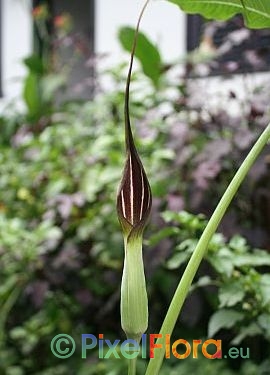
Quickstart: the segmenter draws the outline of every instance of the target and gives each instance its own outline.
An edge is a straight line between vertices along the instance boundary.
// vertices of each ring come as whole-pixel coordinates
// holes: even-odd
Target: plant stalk
[[[136,367],[137,357],[136,357],[132,359],[129,359],[128,371],[128,375],[136,375]]]
[[[268,125],[256,142],[235,175],[222,197],[210,219],[190,259],[174,295],[160,331],[161,338],[157,340],[157,344],[161,344],[162,348],[155,350],[154,357],[150,359],[145,375],[157,375],[161,367],[164,358],[165,350],[165,334],[172,334],[174,328],[180,312],[189,291],[190,286],[201,262],[205,254],[206,254],[209,242],[214,234],[228,207],[245,177],[260,153],[270,138],[270,123]]]
[[[125,256],[121,288],[121,300],[120,304],[121,316],[121,325],[128,339],[136,340],[139,344],[143,333],[146,331],[148,324],[148,301],[145,280],[142,252],[142,238],[137,238],[139,239],[129,242],[125,241]]]

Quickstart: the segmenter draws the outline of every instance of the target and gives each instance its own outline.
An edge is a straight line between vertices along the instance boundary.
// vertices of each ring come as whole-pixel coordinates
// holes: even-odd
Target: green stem
[[[136,375],[136,365],[137,357],[136,357],[132,359],[129,359],[128,375]]]
[[[125,256],[121,290],[121,325],[128,339],[136,340],[139,345],[143,333],[146,331],[148,324],[148,302],[145,281],[144,268],[142,254],[142,238],[137,238],[129,241],[125,237]],[[129,361],[129,366],[128,375],[136,375],[136,358],[131,358]]]
[[[158,374],[164,358],[165,350],[164,340],[166,334],[172,334],[175,325],[184,302],[187,296],[191,284],[201,262],[207,250],[209,242],[216,230],[229,205],[236,193],[240,185],[270,137],[270,123],[263,132],[255,144],[238,170],[221,199],[206,227],[192,255],[178,286],[170,305],[160,331],[161,338],[157,340],[157,344],[162,344],[162,349],[155,349],[154,358],[150,359],[145,375],[156,375]]]
[[[122,328],[126,334],[127,338],[135,340],[139,343],[143,333],[147,330],[148,322],[148,303],[146,287],[142,254],[142,238],[138,238],[138,239],[130,241],[125,240],[125,256],[122,280],[121,289],[121,300],[120,304],[121,316],[121,322]]]

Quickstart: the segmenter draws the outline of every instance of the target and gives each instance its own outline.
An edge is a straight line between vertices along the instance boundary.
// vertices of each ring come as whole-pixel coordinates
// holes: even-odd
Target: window
[[[202,25],[203,25],[203,19],[201,16],[197,15],[188,15],[187,22],[187,51],[190,52],[199,46],[200,42]]]
[[[52,21],[54,17],[63,13],[67,13],[71,15],[73,23],[74,32],[79,33],[83,35],[88,39],[89,47],[93,53],[94,49],[94,0],[79,0],[67,2],[66,0],[33,0],[33,6],[34,8],[42,4],[46,4],[49,10],[52,17],[50,21],[47,26],[49,33],[53,33],[53,26]]]
[[[33,8],[43,4],[47,5],[51,17],[47,23],[47,31],[50,36],[54,35],[56,21],[58,16],[62,16],[66,14],[70,15],[72,20],[72,32],[65,38],[60,38],[58,42],[52,44],[46,45],[46,38],[45,43],[35,25],[34,28],[34,46],[35,52],[41,56],[46,49],[53,49],[57,54],[63,64],[73,64],[69,78],[68,87],[71,90],[69,94],[81,98],[87,98],[91,97],[93,89],[93,70],[92,66],[87,66],[86,61],[93,55],[94,51],[94,0],[78,0],[74,1],[58,0],[33,0]],[[80,57],[75,51],[79,51]],[[76,54],[76,59],[73,58]]]
[[[49,0],[51,13],[55,16],[65,12],[69,13],[72,17],[73,21],[74,31],[82,34],[88,38],[89,47],[93,52],[94,48],[94,0],[78,0],[74,1],[58,0]]]
[[[209,45],[216,52],[216,56],[210,66],[211,70],[211,74],[221,74],[242,73],[264,71],[269,71],[270,63],[270,29],[254,30],[247,29],[244,25],[242,16],[237,16],[225,22],[210,21],[206,21],[198,15],[189,15],[187,25],[188,30],[187,49],[190,52],[200,45],[200,41],[206,41]]]

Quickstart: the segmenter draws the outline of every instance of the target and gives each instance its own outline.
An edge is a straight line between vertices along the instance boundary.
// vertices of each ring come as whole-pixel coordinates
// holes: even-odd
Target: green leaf
[[[225,20],[230,18],[237,14],[241,13],[243,14],[246,26],[250,28],[266,28],[270,27],[270,0],[191,0],[167,0],[179,6],[185,12],[194,14],[198,13],[208,19]]]
[[[175,227],[167,227],[161,229],[156,233],[151,236],[148,240],[147,243],[149,246],[153,246],[157,245],[160,241],[166,238],[172,238],[179,234],[180,230],[179,228]]]
[[[187,261],[189,257],[189,254],[182,252],[181,253],[177,253],[170,258],[167,262],[167,268],[171,270],[179,268],[180,266],[181,265]]]
[[[229,277],[231,276],[234,268],[232,260],[233,256],[231,252],[226,248],[225,247],[220,249],[217,253],[211,256],[210,252],[208,257],[207,255],[207,259],[213,267],[218,273],[224,274]]]
[[[201,276],[203,277],[199,278],[197,282],[192,284],[191,289],[190,287],[190,292],[194,291],[197,288],[201,287],[205,287],[213,284],[213,283],[212,279],[208,276]]]
[[[269,274],[265,274],[261,276],[260,284],[259,285],[259,289],[263,299],[263,305],[265,305],[270,304],[270,276]]]
[[[258,335],[260,335],[263,333],[261,328],[259,327],[257,323],[254,322],[252,323],[246,327],[241,328],[241,330],[239,334],[232,340],[231,344],[234,345],[239,345],[246,337],[250,337]]]
[[[160,78],[162,72],[162,68],[161,57],[159,51],[149,39],[140,31],[138,34],[137,46],[135,52],[136,58],[140,61],[144,74],[151,79],[154,85],[158,86]],[[133,43],[135,32],[134,28],[128,27],[122,27],[119,32],[118,37],[121,44],[123,48],[129,52],[131,51]]]
[[[246,239],[244,238],[239,235],[234,235],[229,242],[229,247],[233,250],[239,253],[247,252],[248,251],[248,247]]]
[[[244,317],[243,313],[238,312],[234,310],[228,309],[221,309],[212,315],[209,322],[208,329],[208,337],[213,337],[220,329],[227,328],[232,328],[237,322],[242,321]]]
[[[254,252],[253,253],[245,254],[234,254],[234,256],[232,260],[233,264],[237,267],[248,266],[258,267],[259,266],[269,266],[270,264],[270,256],[266,251],[262,250],[254,250]]]
[[[42,75],[43,74],[44,74],[46,69],[45,68],[41,58],[40,57],[36,55],[33,55],[28,57],[23,60],[24,64],[26,65],[30,72],[30,73],[34,73]]]
[[[219,295],[220,307],[225,307],[225,306],[229,307],[233,306],[239,302],[244,298],[245,294],[245,292],[242,286],[239,281],[236,281],[229,284],[223,286],[219,291]]]
[[[24,372],[22,368],[18,366],[11,366],[7,368],[6,375],[24,375]]]
[[[165,211],[162,213],[162,217],[166,223],[174,221],[182,226],[189,228],[187,229],[196,230],[203,230],[205,227],[206,223],[204,220],[204,216],[200,214],[198,215],[193,215],[185,211],[176,212],[174,211]]]
[[[266,335],[267,336],[270,338],[270,315],[267,313],[263,313],[265,314],[261,314],[258,318],[258,323],[261,328],[262,328]]]
[[[23,96],[28,109],[29,115],[32,119],[37,117],[41,111],[41,100],[39,83],[39,79],[38,75],[34,73],[30,73],[26,79],[25,82]]]
[[[154,160],[174,160],[175,154],[176,153],[172,150],[168,149],[156,149],[158,150],[154,150],[153,155]]]

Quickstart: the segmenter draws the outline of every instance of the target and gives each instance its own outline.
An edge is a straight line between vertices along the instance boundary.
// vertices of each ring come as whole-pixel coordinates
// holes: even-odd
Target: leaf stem
[[[163,347],[155,351],[154,358],[151,358],[146,371],[145,375],[157,375],[162,364],[165,352],[165,347],[164,343],[166,334],[172,334],[174,328],[180,312],[189,291],[190,286],[201,262],[207,250],[209,242],[216,230],[228,207],[243,180],[252,166],[265,145],[266,145],[270,137],[270,123],[268,125],[256,142],[235,175],[222,197],[207,225],[191,257],[174,295],[160,331],[161,338],[157,340],[157,344],[161,344]]]

